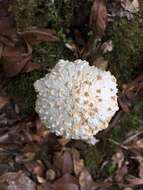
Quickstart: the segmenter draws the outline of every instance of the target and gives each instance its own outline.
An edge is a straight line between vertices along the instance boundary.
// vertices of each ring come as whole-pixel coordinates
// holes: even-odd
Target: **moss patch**
[[[35,15],[35,10],[37,9],[37,5],[35,1],[36,0],[17,0],[11,5],[10,9],[15,15],[17,26],[20,30],[27,27],[31,26],[33,22],[33,19]]]
[[[70,28],[81,27],[83,31],[83,29],[88,27],[88,26],[84,24],[87,23],[89,19],[90,8],[91,4],[89,1],[85,0],[79,0],[81,1],[73,0],[54,0],[54,4],[52,1],[38,0],[16,0],[14,4],[10,7],[14,12],[16,17],[17,23],[20,29],[33,25],[35,25],[41,27],[46,27],[54,29],[58,32],[62,30],[66,33],[68,33]]]
[[[141,126],[141,122],[140,121],[142,120],[143,106],[143,101],[135,101],[132,108],[131,112],[128,114],[124,114],[120,122],[120,125],[119,126],[114,128],[111,132],[110,135],[111,133],[111,138],[119,142],[123,142],[121,141],[124,140],[129,131],[132,131],[137,129]]]
[[[125,18],[115,20],[112,24],[110,24],[107,30],[106,35],[106,39],[108,39],[112,40],[114,48],[112,52],[107,55],[107,59],[109,60],[110,64],[110,68],[109,68],[115,75],[120,83],[125,82],[132,80],[139,71],[140,69],[140,64],[142,63],[143,57],[143,34],[141,30],[141,26],[140,19],[139,17],[134,17],[134,19],[129,21]]]

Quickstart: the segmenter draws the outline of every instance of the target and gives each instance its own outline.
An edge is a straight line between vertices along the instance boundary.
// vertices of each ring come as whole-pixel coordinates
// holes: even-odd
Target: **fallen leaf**
[[[58,140],[59,144],[63,146],[64,146],[71,141],[69,139],[61,138],[59,139]]]
[[[5,46],[3,50],[2,57],[3,68],[6,76],[9,77],[15,76],[16,75],[20,73],[26,65],[32,58],[32,49],[27,43],[27,49],[25,49],[22,47],[11,47]]]
[[[125,158],[123,153],[121,149],[119,149],[112,157],[113,162],[118,165],[118,168],[121,168]]]
[[[3,67],[4,72],[6,77],[11,77],[15,76],[21,72],[29,72],[42,67],[38,64],[34,63],[32,63],[32,48],[30,44],[41,42],[56,42],[60,41],[56,34],[54,30],[32,27],[23,32],[18,32],[17,29],[15,20],[14,16],[11,15],[13,14],[8,14],[8,16],[0,17],[0,57]]]
[[[101,47],[101,49],[103,52],[103,54],[107,54],[105,53],[110,52],[113,50],[113,45],[112,40],[111,40],[104,42]]]
[[[79,190],[78,183],[76,179],[76,178],[69,174],[65,174],[64,176],[56,180],[53,185],[53,189],[56,190]]]
[[[17,171],[19,172],[10,172],[6,173],[1,176],[0,177],[0,188],[3,187],[3,190],[36,190],[36,184],[28,177],[21,171]]]
[[[80,173],[79,179],[80,189],[83,190],[91,190],[94,184],[92,177],[89,172],[85,169]]]
[[[99,57],[94,61],[93,65],[94,65],[99,68],[103,70],[106,70],[108,66],[108,61],[106,60],[102,57]]]
[[[119,103],[121,107],[124,112],[129,113],[130,111],[129,107],[131,106],[131,102],[143,88],[143,73],[141,74],[134,80],[128,84],[123,86],[123,89],[121,94],[118,100],[119,100]]]
[[[135,156],[137,157],[133,157],[133,159],[137,160],[139,164],[138,169],[138,176],[141,178],[143,178],[143,157],[140,155]]]
[[[71,151],[65,150],[66,151],[62,152],[55,153],[54,160],[54,164],[57,168],[61,170],[63,174],[70,173],[74,172],[73,171],[73,163],[72,156],[70,152]]]
[[[129,0],[121,0],[121,6],[126,10],[132,13],[137,13],[139,10],[139,1],[137,0],[131,0],[133,1]]]
[[[0,109],[1,109],[6,105],[9,103],[9,98],[6,96],[0,96]]]
[[[123,94],[125,94],[129,100],[132,100],[134,97],[135,99],[135,97],[143,88],[143,73],[141,74],[130,83],[126,85],[126,87],[123,92]]]
[[[13,15],[11,14],[8,15],[4,16],[5,17],[0,17],[0,35],[4,37],[5,35],[5,37],[9,37],[9,40],[10,38],[12,42],[13,37],[14,33],[15,35],[17,30],[16,27],[16,23]]]
[[[37,190],[56,190],[54,189],[53,189],[52,185],[49,183],[45,183],[37,186]]]
[[[2,58],[3,46],[2,42],[1,44],[0,42],[0,60]]]
[[[40,176],[44,176],[44,166],[40,160],[31,162],[25,164],[25,166],[29,172],[33,174],[33,175]]]
[[[81,158],[80,160],[80,154],[76,149],[72,149],[73,164],[74,168],[75,175],[78,176],[80,173],[84,168],[84,162]]]
[[[46,178],[48,181],[52,181],[55,180],[56,176],[56,174],[54,170],[50,169],[46,171]]]
[[[135,177],[131,179],[127,179],[127,181],[130,183],[128,184],[132,186],[139,185],[143,185],[143,179],[141,178],[137,178]]]
[[[37,70],[41,68],[41,65],[34,63],[30,61],[29,62],[28,61],[22,70],[22,72],[26,73],[30,72],[34,70]]]
[[[139,151],[140,152],[142,152],[143,150],[143,138],[135,137],[137,138],[135,138],[128,143],[127,144],[128,148],[131,149],[135,149]]]
[[[115,179],[117,183],[119,183],[123,182],[125,176],[128,172],[128,168],[127,165],[128,167],[128,163],[129,162],[125,161],[125,157],[123,152],[120,148],[112,157],[112,159],[115,165],[116,163],[117,165],[117,167],[115,175]]]
[[[135,148],[138,149],[142,149],[143,151],[143,138],[139,139],[138,139],[135,144]]]
[[[102,189],[100,190],[104,189],[106,190],[111,188],[108,187],[110,187],[114,184],[111,182],[101,181],[97,181],[97,183],[96,181],[91,189],[91,190],[95,190]]]
[[[124,97],[122,96],[121,98],[119,97],[118,100],[120,106],[125,113],[129,113],[130,112],[129,105],[128,105],[128,102],[126,101],[126,98],[124,102]],[[122,99],[121,98],[122,98]]]
[[[46,182],[46,180],[42,177],[40,176],[36,176],[37,182],[40,184],[45,184]]]
[[[31,44],[34,44],[38,42],[38,43],[41,42],[59,42],[60,40],[57,36],[55,31],[54,30],[43,28],[45,29],[41,28],[32,27],[30,28],[26,31],[22,32],[19,32],[20,36],[26,40],[24,41],[26,41]]]
[[[0,17],[5,17],[8,13],[9,4],[10,2],[13,3],[9,0],[1,0],[0,3]]]
[[[125,176],[128,172],[128,166],[127,168],[128,162],[125,162],[121,168],[117,169],[115,177],[116,182],[118,183],[122,182]]]
[[[104,0],[94,0],[93,3],[90,16],[90,25],[98,36],[102,36],[103,35],[107,25],[107,10],[106,5]]]
[[[8,39],[8,38],[4,36],[0,36],[0,42],[4,45],[8,46],[13,47],[15,46],[14,42],[10,39]]]

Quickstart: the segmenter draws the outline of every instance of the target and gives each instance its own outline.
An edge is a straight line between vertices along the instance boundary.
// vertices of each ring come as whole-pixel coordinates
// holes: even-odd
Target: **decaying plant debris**
[[[34,0],[1,0],[0,3],[0,189],[5,190],[64,190],[68,189],[77,190],[92,190],[123,189],[125,190],[142,189],[143,183],[143,158],[142,154],[143,148],[143,82],[143,19],[142,1],[138,0],[120,0],[116,1],[112,0],[88,0],[66,0],[42,1]],[[111,121],[107,130],[98,134],[97,137],[99,141],[96,145],[90,146],[82,141],[68,140],[61,137],[57,137],[48,131],[42,123],[34,110],[36,95],[34,91],[33,84],[35,81],[42,77],[53,68],[59,59],[65,59],[73,61],[76,59],[86,59],[90,64],[100,68],[109,70],[116,76],[119,87],[118,100],[120,109]]]

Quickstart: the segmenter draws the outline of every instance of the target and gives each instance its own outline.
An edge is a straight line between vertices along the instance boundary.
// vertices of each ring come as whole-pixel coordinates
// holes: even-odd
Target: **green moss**
[[[70,60],[74,57],[73,56],[72,52],[65,47],[64,43],[40,43],[42,44],[33,46],[33,54],[34,62],[42,64],[43,68],[46,70],[48,69],[46,68],[51,68],[57,63],[59,59],[66,59]]]
[[[20,109],[20,112],[23,117],[25,117],[34,112],[34,110],[36,95],[33,86],[34,81],[42,77],[48,72],[49,68],[51,68],[56,64],[58,60],[63,58],[66,59],[70,59],[71,57],[71,53],[65,48],[63,44],[50,44],[42,43],[42,44],[34,46],[33,49],[33,61],[42,65],[42,69],[33,71],[34,72],[21,74],[11,79],[8,86],[8,94],[15,99]]]
[[[119,142],[122,142],[120,141],[124,140],[128,133],[130,131],[138,129],[141,125],[140,121],[142,120],[143,105],[143,101],[135,101],[131,111],[129,114],[124,114],[121,120],[120,125],[114,128],[111,132],[111,138]]]
[[[36,8],[37,10],[37,5],[35,1],[36,0],[17,0],[11,5],[10,10],[15,14],[17,25],[17,26],[20,30],[27,27],[31,26],[32,24],[35,13]]]
[[[79,0],[81,1],[73,0],[55,0],[53,4],[52,1],[38,0],[16,0],[14,4],[10,8],[14,13],[16,17],[17,23],[19,29],[23,29],[29,26],[34,25],[34,26],[50,28],[55,29],[62,39],[65,41],[65,36],[67,36],[67,38],[71,38],[71,32],[75,29],[80,29],[83,34],[86,35],[88,30],[88,26],[90,9],[91,4],[89,1],[85,0]]]
[[[20,109],[20,114],[23,116],[25,116],[33,112],[34,108],[34,103],[36,98],[36,94],[34,92],[33,84],[36,79],[40,78],[40,72],[36,71],[34,71],[34,72],[26,74],[22,74],[16,77],[11,80],[8,86],[8,92],[11,97],[15,100],[18,105]]]
[[[95,146],[91,146],[87,144],[84,144],[84,146],[80,147],[81,157],[85,158],[84,159],[85,164],[86,166],[93,176],[97,176],[98,168],[100,165],[103,159],[104,154],[101,149],[101,146],[100,148],[97,146],[98,144]]]
[[[115,163],[111,162],[110,162],[106,165],[105,170],[105,172],[109,175],[111,175],[116,171],[117,167],[117,165]]]
[[[47,3],[45,3],[45,0],[40,0],[42,1],[36,0],[35,1],[37,5],[37,9],[35,12],[35,17],[36,15],[35,21],[34,19],[36,25],[40,25],[45,21],[46,26],[50,25],[53,28],[57,29],[58,31],[62,28],[66,29],[69,28],[74,25],[82,25],[85,20],[88,16],[90,12],[90,4],[88,1],[84,0],[76,1],[78,0],[55,0],[54,3],[50,3],[50,1]]]
[[[113,51],[107,55],[107,59],[109,60],[110,64],[110,68],[109,68],[116,76],[119,80],[118,81],[122,82],[126,82],[130,80],[139,72],[139,68],[141,63],[143,59],[143,34],[141,31],[141,27],[140,18],[138,17],[134,17],[134,19],[130,21],[124,18],[116,20],[111,24],[109,26],[106,33],[106,39],[108,39],[112,40],[114,47]]]

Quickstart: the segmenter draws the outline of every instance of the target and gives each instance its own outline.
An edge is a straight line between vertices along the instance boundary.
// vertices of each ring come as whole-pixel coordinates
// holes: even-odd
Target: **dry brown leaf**
[[[123,86],[123,90],[121,95],[120,96],[118,100],[119,100],[119,103],[121,107],[124,112],[129,113],[130,109],[129,111],[129,108],[131,104],[131,102],[143,88],[143,73],[141,74],[134,80],[130,83],[126,85]]]
[[[1,109],[6,105],[9,103],[9,98],[6,96],[0,96],[0,109]]]
[[[125,113],[129,113],[130,111],[129,106],[126,100],[125,102],[123,98],[122,100],[119,96],[118,101],[120,106]]]
[[[46,171],[46,177],[47,181],[51,181],[55,180],[56,176],[56,172],[52,169],[50,169]]]
[[[120,183],[121,182],[123,181],[125,176],[128,172],[128,166],[127,168],[128,162],[125,162],[121,168],[117,169],[115,178],[116,182]]]
[[[30,172],[34,175],[39,176],[44,176],[44,166],[41,161],[38,160],[38,161],[26,163],[25,166],[29,172]]]
[[[107,54],[105,53],[110,52],[113,50],[113,45],[112,40],[111,40],[104,42],[101,47],[101,49],[103,52],[103,54]]]
[[[4,63],[3,66],[4,71],[6,76],[8,77],[12,77],[15,76],[20,73],[25,65],[26,65],[27,61],[29,61],[29,57],[28,59],[20,60],[16,62],[10,62],[12,61],[6,62]]]
[[[143,138],[139,139],[135,142],[135,147],[136,149],[140,149],[141,150],[142,149],[143,151]]]
[[[32,48],[30,44],[29,43],[34,44],[32,43],[43,42],[57,42],[60,40],[57,36],[55,31],[50,29],[41,29],[34,27],[29,28],[27,31],[18,33],[17,30],[16,23],[14,17],[11,15],[8,16],[0,17],[0,56],[3,67],[4,72],[7,77],[12,77],[20,73],[21,72],[30,72],[33,70],[41,68],[41,66],[35,63],[31,63],[32,57]],[[5,3],[4,6],[6,5]]]
[[[2,58],[3,46],[2,42],[1,44],[0,42],[0,60]]]
[[[53,189],[56,190],[79,190],[78,183],[75,177],[74,177],[69,174],[65,174],[64,176],[55,181],[55,183],[53,185]]]
[[[27,49],[24,49],[23,46],[19,47],[14,47],[16,48],[6,46],[4,47],[2,55],[3,68],[6,76],[9,77],[15,76],[15,75],[19,74],[30,60],[31,60],[32,56],[32,50],[31,45],[30,47],[28,43],[27,45]]]
[[[17,29],[16,30],[16,25],[13,15],[8,15],[10,16],[0,17],[0,35],[4,37],[4,36],[6,37],[10,37],[8,38],[12,40],[13,39],[13,35],[16,33]]]
[[[0,17],[5,17],[8,13],[9,3],[12,3],[12,0],[1,0],[0,3]]]
[[[137,13],[139,10],[139,1],[138,0],[134,0],[130,1],[131,0],[121,0],[121,6],[126,10],[132,13]]]
[[[89,172],[85,169],[80,173],[79,179],[80,189],[83,190],[91,190],[94,184],[92,177]]]
[[[99,68],[103,70],[106,70],[108,66],[108,61],[106,60],[102,57],[99,57],[94,61],[93,65],[94,65]]]
[[[26,31],[18,33],[22,36],[22,38],[26,39],[24,40],[31,44],[34,44],[38,42],[38,43],[41,42],[59,42],[60,40],[57,36],[55,31],[50,29],[46,29],[40,28],[32,27],[30,28]]]
[[[30,61],[29,62],[28,61],[22,70],[22,72],[28,73],[29,72],[34,71],[32,70],[37,70],[41,68],[41,65],[34,63]]]
[[[76,149],[72,149],[73,164],[74,168],[75,175],[78,176],[80,173],[84,168],[84,162],[81,158],[80,160],[80,154]]]
[[[105,190],[110,189],[110,188],[113,184],[113,182],[109,181],[111,182],[107,182],[108,179],[104,179],[106,180],[99,180],[101,181],[97,180],[96,182],[93,182],[90,188],[91,189],[85,189],[88,190],[103,190],[104,189]]]
[[[138,93],[140,91],[143,89],[143,73],[141,74],[137,77],[137,78],[127,85],[126,84],[126,88],[123,90],[123,94],[125,94],[129,100],[132,100]]]
[[[128,184],[132,186],[139,185],[143,185],[143,179],[141,178],[137,178],[135,177],[131,179],[127,179],[127,181],[130,183]]]
[[[72,157],[70,153],[71,152],[65,151],[63,155],[63,169],[62,170],[63,174],[70,173],[72,173],[73,169],[73,164]]]
[[[2,44],[7,46],[14,47],[15,46],[14,42],[10,39],[8,39],[8,38],[4,36],[0,36],[0,43],[2,43]]]
[[[62,152],[55,153],[54,161],[54,165],[59,169],[61,170],[63,174],[70,173],[74,172],[73,171],[73,163],[72,156],[70,152],[71,151],[65,150],[66,151]]]
[[[120,149],[112,156],[112,160],[113,160],[116,165],[117,163],[119,170],[122,166],[125,158],[122,150]]]
[[[103,35],[107,25],[107,12],[106,5],[104,0],[94,0],[93,5],[91,10],[90,19],[90,25],[98,36],[102,36]]]
[[[113,162],[118,166],[116,171],[115,178],[116,182],[119,183],[123,182],[125,176],[128,172],[128,166],[127,168],[128,164],[128,163],[129,162],[125,161],[125,157],[123,152],[120,148],[112,157]]]
[[[36,190],[36,186],[34,182],[21,171],[17,171],[19,172],[10,172],[3,174],[5,175],[0,176],[0,187],[3,187],[3,190]]]
[[[137,157],[133,157],[131,158],[137,160],[139,164],[138,169],[138,176],[141,178],[143,178],[143,157],[140,155],[135,156]]]
[[[143,138],[135,137],[137,138],[135,138],[128,143],[127,144],[128,148],[131,149],[135,149],[139,151],[140,152],[142,152],[143,150]]]
[[[53,189],[52,185],[49,183],[45,183],[37,186],[37,190],[56,190],[54,189]]]
[[[58,140],[59,144],[63,146],[64,146],[71,141],[69,139],[61,138],[59,139]]]

